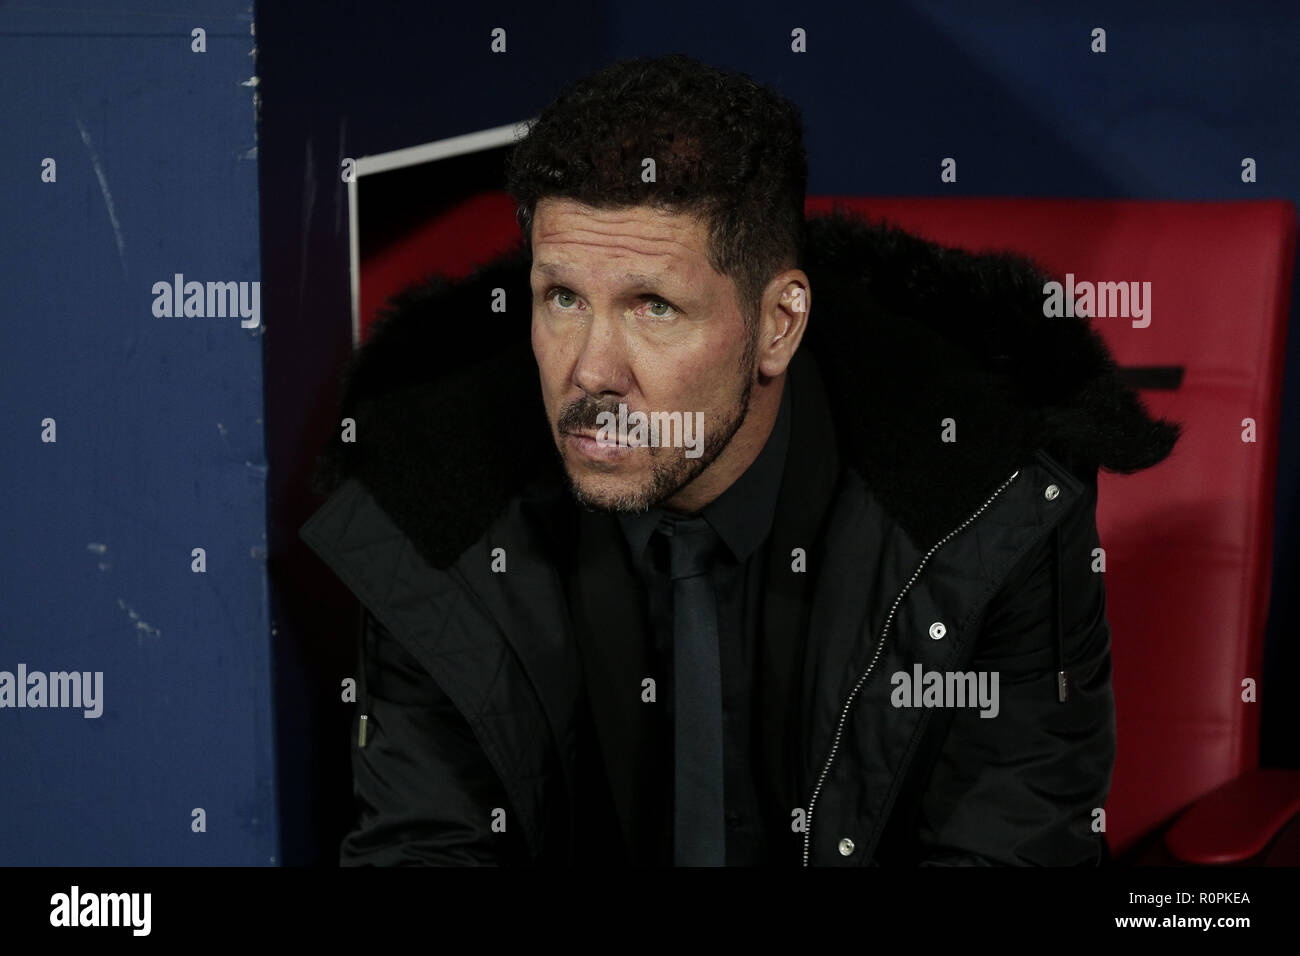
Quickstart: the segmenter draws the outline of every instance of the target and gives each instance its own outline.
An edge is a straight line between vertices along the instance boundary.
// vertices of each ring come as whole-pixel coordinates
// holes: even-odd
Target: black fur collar
[[[1151,418],[1135,393],[1121,381],[1109,350],[1083,318],[1044,318],[1042,287],[1050,277],[1025,258],[950,250],[892,227],[838,214],[810,218],[805,266],[813,289],[809,329],[800,348],[813,354],[826,386],[845,463],[858,471],[881,502],[923,547],[941,537],[1040,447],[1085,480],[1094,481],[1098,467],[1125,474],[1154,465],[1171,453],[1180,425]],[[346,477],[357,476],[430,563],[444,568],[478,537],[529,478],[557,467],[530,346],[530,296],[527,254],[516,249],[455,284],[437,277],[396,297],[345,369],[340,417],[356,419],[356,443],[334,440],[319,461],[313,487],[326,495]],[[957,442],[941,442],[944,418],[955,420]],[[507,312],[492,312],[495,288],[505,289]]]

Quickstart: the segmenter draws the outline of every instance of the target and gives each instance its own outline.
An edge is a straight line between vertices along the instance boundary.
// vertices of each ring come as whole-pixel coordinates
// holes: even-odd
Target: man
[[[1041,273],[1020,258],[970,255],[841,215],[803,221],[806,165],[796,107],[746,78],[675,56],[617,63],[567,90],[516,145],[508,172],[525,244],[459,284],[435,280],[398,298],[348,369],[342,417],[355,420],[356,441],[331,447],[319,471],[328,500],[301,533],[362,602],[361,662],[352,759],[359,820],[340,850],[343,864],[922,865],[1091,865],[1105,858],[1095,814],[1107,797],[1115,743],[1103,575],[1095,573],[1097,468],[1130,473],[1167,457],[1179,429],[1149,417],[1084,319],[1043,318]]]

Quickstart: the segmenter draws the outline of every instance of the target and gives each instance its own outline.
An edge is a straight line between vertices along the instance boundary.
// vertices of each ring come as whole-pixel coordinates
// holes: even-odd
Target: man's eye
[[[650,315],[656,318],[664,318],[668,317],[672,314],[673,310],[672,306],[662,300],[652,299],[649,306],[651,310]],[[663,311],[655,311],[656,307],[662,307]]]
[[[576,304],[576,295],[570,291],[556,288],[558,289],[552,289],[550,295],[560,305],[561,309],[567,310]]]

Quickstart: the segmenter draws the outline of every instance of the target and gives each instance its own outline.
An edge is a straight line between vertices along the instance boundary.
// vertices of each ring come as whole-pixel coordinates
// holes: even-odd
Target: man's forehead
[[[668,269],[651,273],[643,272],[625,272],[619,273],[613,268],[609,277],[626,284],[652,286],[672,277],[672,270]],[[574,268],[562,262],[547,262],[534,257],[533,267],[536,272],[550,279],[561,281],[571,277]]]
[[[595,208],[570,200],[546,199],[538,203],[533,222],[533,246],[608,247],[612,255],[624,249],[626,254],[659,255],[690,258],[705,254],[707,249],[706,225],[698,216],[689,213],[671,212],[654,206],[632,206],[613,208]]]

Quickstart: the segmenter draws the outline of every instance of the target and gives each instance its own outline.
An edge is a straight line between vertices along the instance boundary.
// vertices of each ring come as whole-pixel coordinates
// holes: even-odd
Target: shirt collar
[[[791,427],[791,385],[788,377],[784,383],[777,416],[765,445],[751,465],[720,495],[699,512],[717,534],[737,562],[744,562],[755,552],[769,534],[772,525],[788,447]],[[651,536],[666,513],[664,508],[654,507],[643,513],[619,513],[619,521],[634,558],[644,554]]]

